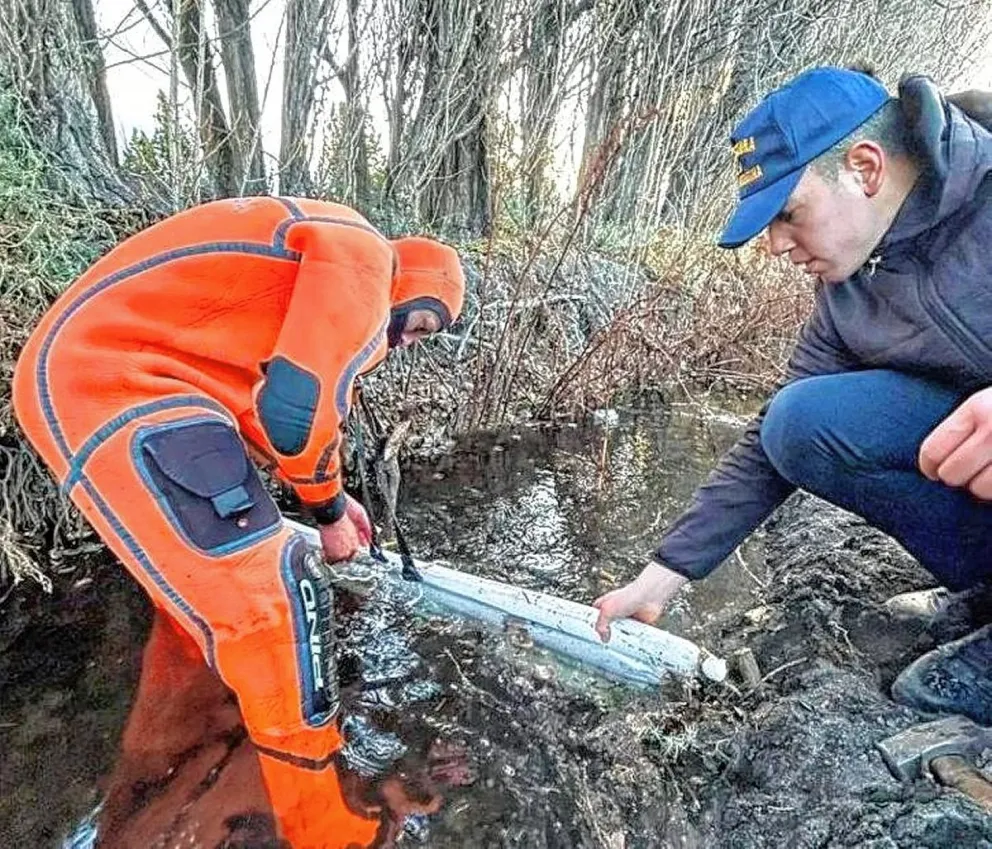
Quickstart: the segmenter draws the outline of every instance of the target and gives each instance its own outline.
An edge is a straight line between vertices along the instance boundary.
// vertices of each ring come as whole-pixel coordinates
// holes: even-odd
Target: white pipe
[[[511,627],[525,630],[534,643],[570,660],[593,667],[612,679],[647,686],[657,686],[667,675],[699,676],[718,682],[726,679],[727,663],[690,641],[660,629],[629,619],[612,622],[610,642],[603,643],[593,627],[599,613],[592,607],[547,594],[472,575],[433,563],[415,562],[423,580],[416,585],[421,592],[423,603],[438,612],[451,612],[501,628]],[[402,582],[400,557],[385,551],[389,564],[383,564],[383,578]],[[321,546],[317,529],[286,519],[286,525],[303,534],[313,546]],[[343,566],[343,575],[347,577],[347,566]]]

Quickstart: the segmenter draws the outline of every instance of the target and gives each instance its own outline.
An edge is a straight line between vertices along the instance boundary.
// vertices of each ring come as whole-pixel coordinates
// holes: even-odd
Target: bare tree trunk
[[[133,193],[122,181],[108,153],[85,75],[82,49],[73,11],[57,0],[0,0],[0,83],[10,86],[25,110],[40,143],[50,156],[62,182],[55,188],[74,197],[83,197],[114,205],[133,201]]]
[[[179,57],[196,102],[202,104],[199,128],[207,168],[213,179],[218,194],[223,197],[238,196],[242,177],[238,172],[231,135],[213,68],[213,58],[209,41],[201,31],[202,12],[200,0],[179,0]]]
[[[537,7],[531,20],[522,92],[521,123],[520,127],[522,147],[521,164],[524,198],[525,223],[532,224],[540,218],[543,211],[546,181],[545,175],[550,153],[549,141],[557,110],[557,101],[561,91],[559,75],[560,54],[564,35],[562,17],[567,0],[544,0]]]
[[[630,105],[634,92],[635,57],[636,53],[635,33],[642,11],[630,0],[620,0],[597,9],[598,45],[595,60],[595,80],[587,110],[579,184],[590,188],[599,199],[595,206],[597,219],[617,221],[616,210],[612,208],[610,184],[613,179],[617,159],[629,131]]]
[[[317,65],[326,39],[331,10],[329,0],[288,0],[279,166],[279,189],[282,194],[306,194],[312,191],[312,180],[309,170],[308,128],[314,104]]]
[[[362,34],[359,24],[360,14],[360,0],[347,0],[347,55],[342,63],[336,59],[329,44],[323,44],[322,54],[324,61],[333,71],[344,92],[344,101],[335,112],[337,119],[334,123],[335,135],[331,148],[334,153],[334,176],[332,181],[339,199],[361,210],[367,210],[371,196],[371,180],[369,169],[368,117],[365,98],[365,82],[361,74],[360,61]]]
[[[214,0],[218,23],[221,52],[227,86],[231,126],[231,142],[235,173],[242,178],[238,194],[259,194],[267,191],[260,131],[260,110],[256,79],[255,61],[251,37],[249,0]]]
[[[520,126],[521,142],[521,167],[526,222],[531,225],[543,216],[551,191],[546,174],[551,160],[551,137],[565,91],[565,81],[570,69],[563,53],[570,28],[593,5],[591,0],[542,0],[529,23],[529,32],[525,49]]]
[[[92,0],[72,0],[72,8],[80,40],[87,80],[99,123],[99,128],[109,160],[117,168],[119,162],[113,115],[107,83],[104,58],[99,43],[95,16]]]
[[[491,230],[493,217],[488,140],[489,112],[495,98],[498,77],[499,35],[500,18],[505,8],[496,2],[471,8],[455,0],[423,0],[419,17],[418,56],[423,68],[422,92],[411,136],[411,155],[407,171],[414,183],[422,222],[475,235],[487,235]]]
[[[166,4],[171,16],[178,7],[176,18],[178,42],[157,19],[145,0],[134,0],[168,49],[176,51],[188,84],[193,92],[195,102],[200,105],[197,124],[206,166],[218,194],[223,197],[238,196],[241,184],[241,175],[237,173],[230,131],[213,69],[213,59],[209,41],[201,30],[202,11],[201,0],[175,0]]]
[[[366,111],[361,101],[359,57],[360,36],[358,22],[359,0],[348,0],[347,18],[348,24],[348,57],[342,69],[341,79],[345,94],[343,137],[349,162],[346,201],[355,204],[360,208],[365,208],[370,198],[370,184]]]
[[[409,27],[404,27],[402,31],[395,33],[395,37],[390,39],[396,43],[395,58],[396,65],[394,74],[386,73],[387,78],[391,76],[393,83],[391,95],[388,89],[388,80],[384,83],[389,129],[389,147],[384,185],[384,202],[389,203],[396,203],[396,190],[404,157],[403,147],[406,133],[407,105],[410,93],[411,79],[411,68],[414,62],[414,45],[409,33]],[[405,11],[408,4],[417,5],[417,0],[401,0],[401,8]],[[396,16],[405,19],[407,15],[401,14]]]

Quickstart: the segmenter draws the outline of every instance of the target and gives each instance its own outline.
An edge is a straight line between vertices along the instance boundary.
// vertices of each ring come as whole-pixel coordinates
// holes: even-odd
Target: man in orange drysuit
[[[325,556],[332,561],[349,558],[370,533],[365,511],[342,491],[337,448],[355,377],[377,366],[391,346],[405,345],[448,324],[460,312],[465,282],[454,250],[422,237],[388,241],[349,207],[316,201],[260,197],[213,202],[173,216],[125,241],[96,263],[59,298],[27,342],[16,368],[12,395],[18,420],[62,487],[149,595],[153,603],[193,640],[206,661],[235,693],[249,734],[261,756],[262,773],[283,835],[295,848],[323,846],[323,795],[337,789],[331,761],[340,744],[330,630],[331,594],[326,579],[302,537],[286,528],[248,456],[246,445],[292,487],[319,525]]]

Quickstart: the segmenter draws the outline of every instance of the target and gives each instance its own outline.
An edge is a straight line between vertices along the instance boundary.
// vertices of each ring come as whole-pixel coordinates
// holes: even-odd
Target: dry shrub
[[[732,253],[669,232],[654,242],[646,253],[646,265],[651,277],[640,296],[617,312],[613,319],[590,338],[585,348],[551,387],[542,406],[543,413],[584,411],[610,403],[619,394],[671,385],[707,389],[716,386],[748,390],[768,390],[780,379],[797,331],[811,307],[813,287],[793,270],[768,255],[761,243]]]
[[[16,98],[0,87],[0,598],[25,576],[40,579],[38,549],[55,548],[85,532],[80,517],[60,495],[51,476],[19,432],[12,410],[10,389],[16,358],[30,333],[57,295],[100,254],[117,241],[118,233],[135,229],[143,220],[139,212],[107,209],[55,189],[49,158],[29,130]]]
[[[749,391],[770,389],[780,378],[797,329],[811,307],[812,288],[807,280],[768,255],[760,245],[732,253],[670,231],[654,241],[645,251],[616,260],[586,249],[565,251],[558,245],[532,260],[523,247],[504,242],[474,251],[463,250],[469,292],[462,320],[455,327],[411,351],[394,352],[383,369],[367,381],[368,397],[388,422],[411,418],[415,424],[412,446],[427,454],[442,449],[450,437],[483,429],[499,429],[527,419],[579,415],[642,391],[680,385],[690,392],[718,387]]]
[[[424,442],[434,445],[455,434],[502,428],[535,416],[556,380],[582,355],[590,338],[607,327],[623,304],[637,296],[646,279],[641,267],[618,262],[588,250],[569,249],[567,245],[546,246],[539,255],[519,244],[502,243],[487,250],[462,250],[468,290],[462,317],[456,326],[410,351],[393,352],[383,369],[366,382],[371,400],[387,419],[413,418]]]

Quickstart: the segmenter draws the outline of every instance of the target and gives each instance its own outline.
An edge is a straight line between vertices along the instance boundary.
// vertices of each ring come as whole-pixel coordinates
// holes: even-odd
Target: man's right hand
[[[367,513],[359,502],[346,495],[346,511],[338,520],[329,524],[320,525],[319,530],[325,561],[332,563],[352,559],[360,547],[368,546],[371,541],[371,526]]]
[[[657,620],[670,600],[689,579],[657,563],[650,563],[635,580],[620,588],[607,593],[596,600],[592,605],[600,611],[595,627],[603,641],[608,642],[610,638],[610,621],[621,618],[633,618],[651,625]]]

